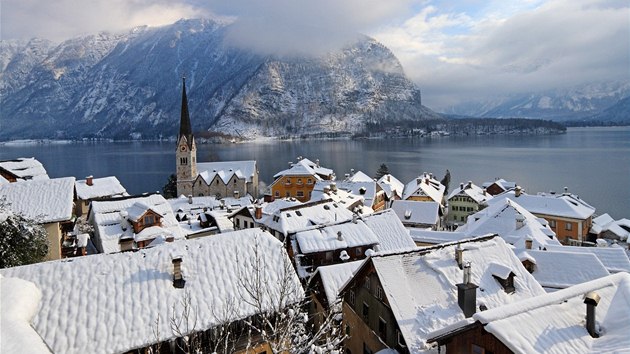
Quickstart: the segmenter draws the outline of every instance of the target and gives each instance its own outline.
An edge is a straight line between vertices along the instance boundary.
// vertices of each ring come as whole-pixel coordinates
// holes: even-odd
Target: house
[[[311,200],[314,187],[316,182],[321,181],[333,181],[335,177],[333,170],[326,168],[320,166],[319,160],[313,162],[306,158],[298,157],[297,163],[291,163],[291,167],[274,175],[274,181],[270,187],[272,195],[272,199],[285,198],[295,198],[302,202],[306,202]]]
[[[394,211],[405,227],[429,229],[434,230],[441,229],[441,209],[440,204],[436,202],[403,200],[394,200],[391,205],[391,209]]]
[[[630,273],[630,261],[628,255],[625,250],[619,247],[590,247],[568,246],[548,246],[546,250],[555,251],[560,251],[583,254],[594,254],[601,262],[610,273],[626,272]]]
[[[487,208],[468,217],[467,223],[459,227],[457,231],[462,232],[470,237],[491,234],[496,234],[503,238],[505,241],[519,249],[531,248],[536,249],[541,249],[546,248],[551,245],[561,245],[553,232],[549,227],[546,220],[537,217],[514,201],[506,199],[500,202],[493,203]],[[532,242],[531,247],[527,247],[527,240]]]
[[[233,198],[225,198],[218,200],[213,196],[189,197],[180,196],[180,197],[167,200],[170,205],[181,228],[186,234],[187,238],[199,237],[234,231],[235,227],[230,218],[235,209],[246,208],[251,205],[251,200],[249,197]]]
[[[355,195],[363,197],[363,204],[375,211],[379,211],[385,209],[386,205],[386,193],[376,181],[361,171],[355,172],[353,168],[350,174],[347,174],[343,181],[337,181],[336,184],[337,189],[345,190]],[[318,182],[315,188],[317,189],[318,185],[322,182]]]
[[[475,213],[487,206],[487,201],[493,197],[483,189],[473,184],[471,180],[466,183],[467,184],[461,183],[459,188],[452,191],[448,197],[448,212],[447,223],[455,225],[461,225],[466,222],[468,215]]]
[[[630,347],[630,322],[627,317],[630,312],[630,273],[618,273],[567,288],[475,314],[475,323],[431,339],[439,344],[444,353],[590,353],[626,353]]]
[[[238,161],[197,163],[197,150],[190,119],[186,92],[185,77],[183,81],[180,120],[180,126],[177,143],[176,156],[177,195],[191,196],[215,196],[219,199],[226,197],[242,197],[248,194],[254,197],[258,197],[258,170],[255,161]]]
[[[593,242],[597,239],[604,239],[622,241],[627,241],[630,234],[630,220],[625,218],[615,221],[609,214],[605,213],[593,219],[593,221],[589,235],[593,235]]]
[[[71,177],[50,179],[38,178],[17,183],[0,184],[0,200],[4,198],[11,211],[34,221],[43,226],[48,236],[49,248],[46,260],[62,259],[62,244],[68,235],[73,231],[75,220],[74,212],[75,186],[75,178]]]
[[[517,186],[513,191],[509,191],[495,197],[487,202],[488,204],[499,203],[507,199],[514,201],[533,214],[548,221],[550,227],[555,233],[558,239],[565,244],[580,243],[587,240],[587,234],[590,229],[595,208],[589,205],[577,196],[566,192],[560,195],[554,194],[544,194],[532,195],[526,194]]]
[[[560,247],[554,251],[547,251],[531,249],[526,249],[517,255],[525,267],[545,290],[549,292],[579,284],[589,281],[607,276],[610,274],[603,264],[594,254],[588,253],[576,253],[563,251]]]
[[[251,228],[265,227],[265,223],[273,223],[273,216],[281,209],[288,208],[303,204],[303,203],[293,198],[287,198],[285,199],[277,199],[272,202],[261,202],[244,206],[232,211],[228,216],[232,223],[235,230]],[[264,221],[260,219],[266,219]]]
[[[434,178],[433,174],[425,173],[411,181],[405,186],[402,199],[404,200],[417,201],[435,202],[443,206],[444,202],[444,195],[446,187],[440,183],[441,182]]]
[[[196,337],[208,348],[214,348],[223,329],[230,328],[230,338],[224,338],[227,346],[216,352],[245,353],[246,345],[250,344],[247,353],[270,353],[270,348],[255,331],[250,336],[245,321],[251,324],[260,323],[263,317],[302,301],[304,293],[293,268],[287,265],[289,261],[282,244],[266,232],[259,230],[245,230],[232,233],[171,243],[149,249],[108,255],[102,254],[65,261],[49,262],[0,270],[3,284],[2,292],[3,312],[5,297],[13,298],[17,289],[11,288],[5,292],[5,279],[19,279],[33,283],[41,294],[40,302],[22,311],[27,317],[30,310],[33,315],[32,328],[54,353],[89,353],[156,352],[158,343],[166,351],[175,351],[175,346]],[[37,302],[37,293],[29,289],[28,296],[33,304]],[[249,286],[257,281],[261,288],[254,290]],[[3,318],[3,352],[6,338]],[[261,292],[265,294],[263,302],[256,298]],[[186,317],[186,308],[193,314],[194,318]],[[179,332],[172,328],[179,325]]]
[[[186,234],[179,224],[168,202],[159,194],[132,196],[92,202],[88,220],[94,227],[94,245],[100,253],[113,253],[140,249],[157,245],[166,242],[183,239]]]
[[[487,193],[493,196],[497,195],[516,188],[516,183],[507,181],[501,178],[497,178],[492,182],[486,182],[482,184],[482,189],[485,189]]]
[[[10,183],[18,181],[29,180],[41,180],[50,179],[43,165],[38,160],[33,157],[30,158],[20,158],[12,160],[8,160],[0,161],[0,177]]]
[[[75,183],[75,187],[77,196],[76,211],[76,216],[82,216],[88,212],[90,202],[94,200],[99,200],[117,197],[120,197],[128,195],[126,189],[121,184],[119,180],[114,176],[99,178],[93,178],[93,176],[89,176],[84,180],[77,180]]]
[[[375,352],[387,348],[394,349],[401,353],[424,353],[435,348],[427,342],[438,331],[446,329],[456,329],[473,322],[471,316],[477,311],[499,307],[545,293],[542,288],[522,265],[511,249],[501,238],[491,236],[442,245],[404,251],[376,253],[363,262],[352,278],[340,291],[343,301],[343,328],[348,336],[344,344],[346,352],[355,353]]]
[[[318,181],[315,185],[312,192],[310,201],[327,200],[331,200],[343,206],[347,209],[353,212],[364,215],[368,214],[374,211],[371,207],[365,204],[366,193],[361,194],[360,192],[355,193],[350,189],[339,188],[338,183],[333,181]]]
[[[386,174],[381,177],[377,182],[377,183],[382,189],[385,193],[386,200],[388,205],[392,203],[390,201],[402,199],[405,185],[400,181],[390,174]]]

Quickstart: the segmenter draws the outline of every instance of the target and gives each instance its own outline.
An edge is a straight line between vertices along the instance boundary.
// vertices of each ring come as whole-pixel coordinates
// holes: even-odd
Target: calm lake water
[[[213,145],[215,144],[198,144],[198,161],[257,160],[260,173],[260,180],[270,183],[274,174],[288,167],[288,161],[294,161],[298,155],[314,160],[319,158],[322,165],[334,169],[339,179],[352,168],[373,176],[381,163],[385,163],[393,174],[405,183],[423,172],[432,172],[441,180],[447,168],[451,173],[451,188],[469,180],[479,185],[498,177],[517,182],[529,193],[556,191],[561,193],[564,186],[597,208],[597,214],[608,213],[615,218],[630,217],[630,127],[608,127],[604,128],[569,128],[566,134],[543,136],[486,136],[364,140],[296,141]],[[0,145],[0,160],[33,156],[43,163],[51,177],[74,176],[81,180],[88,175],[99,177],[115,175],[131,194],[161,190],[168,177],[175,169],[175,142],[127,142],[117,143],[78,143],[37,145]]]

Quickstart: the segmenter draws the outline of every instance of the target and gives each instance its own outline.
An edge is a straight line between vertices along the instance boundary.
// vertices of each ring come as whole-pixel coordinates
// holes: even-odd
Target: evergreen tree
[[[12,267],[41,262],[45,259],[48,251],[49,243],[45,229],[34,221],[13,213],[8,209],[7,205],[0,200],[0,268]]]
[[[376,172],[376,174],[375,178],[378,179],[385,175],[390,174],[390,172],[387,165],[384,163],[382,163]]]
[[[449,190],[449,187],[451,179],[450,171],[447,168],[445,175],[441,181],[441,184],[445,186],[445,194],[447,194]]]
[[[171,174],[168,179],[168,181],[164,186],[162,190],[163,192],[163,196],[168,199],[169,198],[173,198],[177,197],[177,177],[175,174]]]

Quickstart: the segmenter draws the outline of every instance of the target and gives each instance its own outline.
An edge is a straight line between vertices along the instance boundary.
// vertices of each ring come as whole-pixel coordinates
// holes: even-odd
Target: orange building
[[[314,163],[308,159],[299,157],[297,163],[292,164],[291,168],[280,172],[274,175],[274,181],[271,186],[272,199],[293,197],[302,202],[306,202],[310,200],[313,189],[317,181],[330,180],[334,180],[335,176],[333,170],[321,167],[318,160]]]

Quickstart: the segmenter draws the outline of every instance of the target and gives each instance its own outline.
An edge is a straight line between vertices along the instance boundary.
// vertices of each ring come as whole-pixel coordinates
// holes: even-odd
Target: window
[[[304,197],[304,192],[302,191],[297,191],[297,197]]]
[[[383,339],[383,341],[385,341],[387,337],[387,324],[385,320],[380,317],[379,318],[378,329],[378,333],[381,339]]]
[[[312,184],[312,179],[308,178],[310,179],[307,179],[307,184]]]
[[[182,165],[186,165],[187,163],[187,158],[185,157],[181,157],[180,160],[180,164]]]
[[[237,179],[234,179],[233,181],[233,185],[236,185],[237,183]]]
[[[362,248],[361,247],[357,247],[355,250],[355,255],[357,256],[361,256],[362,252]]]
[[[254,228],[254,222],[250,222],[250,228]]]
[[[556,228],[556,221],[554,220],[549,220],[549,226],[552,228]]]
[[[486,352],[484,348],[480,346],[473,344],[471,346],[471,353],[474,354],[486,354]]]
[[[397,341],[399,346],[404,348],[406,345],[404,338],[402,334],[398,329],[397,332]]]
[[[155,221],[155,217],[152,215],[146,215],[144,218],[144,224],[147,225],[153,225]]]
[[[346,336],[350,336],[351,331],[350,326],[346,324],[345,328],[345,332]]]
[[[570,231],[572,230],[572,226],[573,224],[569,222],[565,222],[565,230]]]
[[[362,315],[365,321],[368,322],[369,320],[369,306],[367,303],[363,302],[362,309]]]
[[[332,251],[328,251],[327,253],[326,251],[325,258],[327,262],[332,262],[333,258],[333,253]]]
[[[302,179],[300,178],[297,179],[297,184],[300,185],[302,184]]]
[[[369,290],[370,288],[370,279],[369,275],[365,277],[364,286],[365,288]]]
[[[383,291],[382,287],[378,286],[377,289],[376,293],[376,297],[380,300],[383,300],[384,291]]]
[[[280,197],[280,192],[278,191],[275,192],[275,197]]]
[[[240,229],[240,219],[236,218],[236,227]]]
[[[353,307],[355,304],[355,293],[352,289],[349,293],[348,300],[348,301]]]
[[[287,191],[285,194],[285,195],[287,198],[291,197],[290,191]]]
[[[217,178],[216,183],[217,186],[219,184],[219,180]]]

